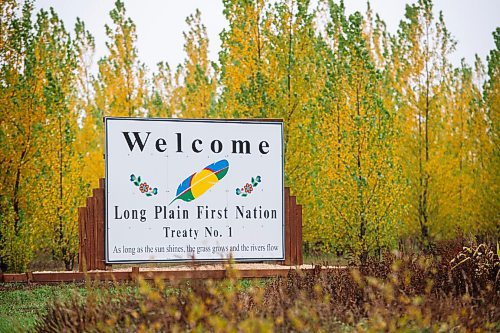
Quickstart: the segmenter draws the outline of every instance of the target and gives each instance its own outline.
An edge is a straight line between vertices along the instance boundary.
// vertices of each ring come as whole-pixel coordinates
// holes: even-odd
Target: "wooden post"
[[[285,196],[284,200],[285,200],[284,204],[285,208],[285,242],[284,247],[285,245],[285,256],[284,265],[291,265],[291,243],[290,232],[291,222],[290,195],[290,188],[286,187],[285,190]]]
[[[86,271],[86,257],[85,257],[87,252],[86,247],[86,225],[85,218],[86,210],[84,207],[80,207],[78,211],[79,212],[78,217],[79,215],[79,271],[81,272]]]
[[[298,256],[297,265],[303,265],[303,249],[302,228],[302,205],[297,205],[296,208],[296,217],[297,237],[297,242]]]
[[[105,220],[105,207],[104,202],[105,198],[104,193],[104,188],[105,187],[101,186],[96,193],[97,205],[96,209],[98,213],[96,221],[97,221],[96,236],[96,269],[104,270],[106,269],[105,258],[105,251],[104,246],[105,238],[104,236],[105,232],[104,228]]]
[[[291,246],[290,253],[291,261],[291,265],[296,265],[297,263],[297,253],[298,249],[297,245],[297,231],[296,224],[297,226],[296,215],[296,197],[291,195],[290,200],[290,209],[291,207],[290,214],[290,240]]]
[[[105,184],[104,179],[99,179],[99,188],[93,190],[93,197],[87,198],[86,207],[79,208],[79,238],[80,242],[79,253],[79,271],[92,270],[104,270],[108,267],[105,262],[104,236],[105,230],[104,222],[105,197],[104,188]]]
[[[135,266],[133,266],[132,269],[131,276],[131,280],[137,280],[139,277],[139,267]]]
[[[296,196],[290,196],[290,188],[286,187],[285,190],[285,196],[284,200],[285,206],[285,260],[281,262],[284,265],[303,265],[302,242],[302,206],[297,204]]]

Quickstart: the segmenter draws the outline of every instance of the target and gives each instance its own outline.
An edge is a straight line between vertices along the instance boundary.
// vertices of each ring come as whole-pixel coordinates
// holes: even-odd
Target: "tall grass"
[[[344,331],[379,332],[394,331],[452,331],[459,332],[500,330],[499,289],[499,261],[498,250],[485,244],[475,244],[461,249],[453,244],[443,244],[434,255],[410,255],[398,253],[387,254],[381,261],[372,261],[363,267],[325,270],[318,267],[310,272],[291,271],[288,276],[254,283],[242,283],[238,278],[238,272],[228,268],[228,279],[220,281],[189,281],[166,285],[161,279],[150,283],[139,279],[137,292],[131,292],[129,286],[118,285],[98,293],[90,291],[86,298],[76,297],[66,302],[54,302],[37,326],[38,332],[85,331],[112,332],[158,332],[162,331],[219,332],[321,332]]]
[[[25,332],[32,330],[36,324],[38,319],[46,313],[48,303],[55,299],[68,300],[74,297],[78,294],[84,296],[87,290],[81,285],[71,284],[49,285],[33,285],[4,283],[0,285],[0,333]]]

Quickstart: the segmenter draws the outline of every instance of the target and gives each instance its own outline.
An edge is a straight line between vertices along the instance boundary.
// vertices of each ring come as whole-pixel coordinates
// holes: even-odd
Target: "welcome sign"
[[[106,138],[106,263],[189,261],[193,259],[207,261],[223,260],[232,257],[239,261],[282,260],[284,256],[284,228],[283,123],[279,121],[240,121],[116,118],[105,118]]]

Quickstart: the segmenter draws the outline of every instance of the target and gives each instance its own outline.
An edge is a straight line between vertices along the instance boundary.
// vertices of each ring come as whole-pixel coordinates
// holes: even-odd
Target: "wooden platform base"
[[[308,271],[314,269],[313,265],[288,266],[269,264],[235,264],[230,266],[222,264],[217,265],[185,266],[176,266],[156,268],[140,267],[133,267],[118,269],[111,271],[95,270],[86,272],[72,271],[53,271],[29,272],[18,274],[0,274],[0,282],[11,283],[19,282],[32,283],[82,282],[87,280],[108,281],[133,281],[139,276],[147,280],[151,280],[159,278],[168,280],[191,279],[221,279],[231,276],[235,276],[239,278],[261,278],[285,276],[292,270]],[[325,269],[333,268],[342,269],[343,267],[332,267],[322,267]]]

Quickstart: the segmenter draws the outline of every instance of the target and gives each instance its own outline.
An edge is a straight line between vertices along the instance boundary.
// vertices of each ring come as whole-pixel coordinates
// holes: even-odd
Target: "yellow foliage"
[[[396,35],[388,34],[384,22],[368,8],[365,16],[358,12],[347,16],[343,3],[321,2],[315,7],[307,0],[266,1],[224,0],[224,13],[229,27],[221,33],[222,46],[217,63],[209,60],[207,33],[199,11],[185,19],[189,29],[184,33],[186,60],[173,71],[167,63],[159,63],[156,71],[149,74],[138,56],[136,28],[119,0],[110,14],[113,25],[105,26],[107,54],[98,61],[98,74],[91,73],[95,44],[83,22],[78,20],[72,38],[54,11],[34,13],[30,2],[22,7],[14,0],[0,2],[0,177],[0,262],[14,270],[23,270],[37,251],[47,251],[71,269],[77,257],[77,209],[104,175],[104,116],[155,117],[283,119],[285,126],[285,181],[304,208],[304,240],[308,247],[352,255],[363,261],[371,254],[395,247],[399,239],[418,236],[423,245],[431,245],[433,240],[452,237],[458,232],[499,235],[499,160],[498,145],[499,65],[500,31],[494,33],[496,48],[489,53],[487,72],[478,59],[473,69],[464,63],[455,69],[447,59],[455,44],[441,16],[434,18],[431,0],[420,0],[408,7]],[[244,323],[249,330],[267,327],[272,322]],[[304,320],[291,310],[298,330]],[[193,308],[193,324],[202,312]]]

